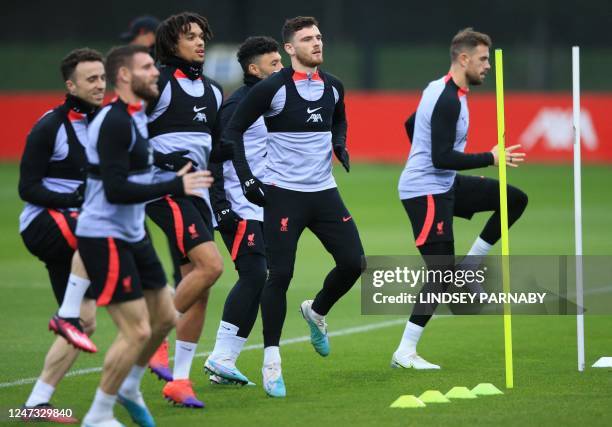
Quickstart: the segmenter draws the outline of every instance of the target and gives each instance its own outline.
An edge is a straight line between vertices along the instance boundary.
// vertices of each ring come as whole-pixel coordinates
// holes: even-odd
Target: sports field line
[[[403,324],[405,324],[406,319],[397,319],[387,321],[379,322],[358,326],[346,328],[331,332],[328,334],[330,337],[341,336],[356,334]],[[0,383],[0,389],[35,383],[39,377],[31,377],[8,382]],[[102,367],[89,368],[74,370],[67,373],[66,377],[80,376],[92,373],[97,373],[102,371]],[[281,346],[309,341],[311,337],[306,335],[297,337],[285,339],[280,341]],[[263,343],[244,346],[243,351],[263,349]],[[194,357],[207,357],[212,351],[197,353]]]

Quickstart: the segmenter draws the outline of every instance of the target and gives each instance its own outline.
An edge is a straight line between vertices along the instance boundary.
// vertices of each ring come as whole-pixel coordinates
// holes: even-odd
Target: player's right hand
[[[516,152],[514,151],[521,147],[521,143],[516,145],[510,146],[505,148],[506,165],[513,167],[518,167],[520,163],[524,162],[526,153],[522,152]],[[490,150],[494,158],[494,165],[497,166],[499,165],[499,152],[497,144]]]
[[[182,177],[184,194],[198,196],[201,194],[199,190],[203,188],[209,188],[212,184],[214,180],[210,171],[206,170],[201,170],[193,172],[189,172],[192,167],[192,163],[188,162],[182,169],[177,172],[177,176]]]
[[[258,179],[254,177],[250,177],[243,181],[241,185],[243,193],[246,199],[250,202],[261,207],[265,206],[265,194],[262,183]]]

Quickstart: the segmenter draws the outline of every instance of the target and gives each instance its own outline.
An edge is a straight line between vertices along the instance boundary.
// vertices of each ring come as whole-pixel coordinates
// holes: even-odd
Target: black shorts
[[[166,277],[158,257],[149,238],[133,243],[111,237],[105,238],[98,238],[78,237],[78,243],[79,251],[91,281],[91,288],[99,306],[134,300],[143,297],[143,290],[151,290],[160,289],[166,286]]]
[[[412,224],[415,241],[417,247],[427,243],[454,241],[453,230],[453,216],[469,219],[477,212],[490,211],[492,204],[496,203],[490,199],[498,197],[499,181],[490,178],[461,175],[457,174],[450,190],[442,194],[427,195],[401,200]]]
[[[211,212],[205,200],[199,197],[189,196],[178,197],[172,196],[167,196],[161,199],[146,204],[146,213],[166,235],[171,244],[172,255],[181,260],[181,264],[190,263],[187,255],[190,250],[202,243],[213,241],[213,228]]]
[[[255,220],[241,220],[237,225],[233,232],[225,231],[219,231],[224,242],[233,261],[242,255],[251,254],[260,254],[265,256],[265,249],[263,229],[263,222]]]
[[[53,209],[41,211],[21,234],[22,238],[27,249],[44,263],[47,269],[56,301],[61,305],[63,300],[71,270],[71,264],[73,255],[77,246],[77,239],[74,233],[78,215],[78,211],[61,211]],[[89,298],[93,298],[89,287],[85,295]]]

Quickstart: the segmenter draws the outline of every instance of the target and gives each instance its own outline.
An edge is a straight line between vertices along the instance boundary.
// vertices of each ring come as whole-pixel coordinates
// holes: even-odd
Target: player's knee
[[[266,281],[268,276],[268,272],[264,262],[261,264],[254,264],[247,266],[242,266],[239,270],[239,276],[241,281],[248,283],[250,287],[258,288],[262,288]]]
[[[218,256],[210,262],[209,269],[210,274],[212,278],[216,281],[222,274],[224,269],[223,261],[221,257],[219,256]]]
[[[365,268],[365,256],[362,254],[353,254],[338,261],[337,268],[348,274],[352,276],[359,277]]]
[[[515,187],[510,187],[511,190],[508,192],[511,209],[515,211],[517,216],[519,216],[523,213],[527,206],[528,202],[528,197],[526,193],[519,189]]]
[[[269,278],[267,286],[272,287],[277,287],[287,289],[290,282],[293,276],[293,268],[291,267],[279,266],[269,270]]]
[[[250,281],[255,287],[260,289],[264,286],[268,276],[267,268],[257,268],[249,272],[249,277]]]
[[[200,277],[204,281],[212,281],[213,283],[220,277],[223,272],[224,267],[223,264],[223,259],[218,255],[211,256],[204,259],[198,259],[194,260],[194,268],[192,272],[196,275]]]
[[[148,321],[141,321],[133,326],[129,334],[129,338],[130,337],[134,344],[140,345],[144,345],[150,338],[152,333],[151,327]]]

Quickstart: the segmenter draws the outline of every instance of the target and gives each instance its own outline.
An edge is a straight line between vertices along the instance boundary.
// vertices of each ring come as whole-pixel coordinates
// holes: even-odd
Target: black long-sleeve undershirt
[[[50,190],[42,184],[51,158],[53,154],[57,132],[62,122],[59,110],[50,113],[38,122],[27,137],[26,144],[20,163],[20,177],[18,187],[19,194],[22,200],[32,204],[49,208],[64,208],[79,207],[84,200],[77,192],[63,193]]]
[[[226,197],[224,185],[223,166],[223,162],[210,162],[210,170],[214,179],[210,192],[211,199],[211,203],[213,211],[217,211],[232,207]],[[219,111],[216,124],[221,133],[227,128],[237,107],[248,91],[248,87],[244,86],[236,91],[230,98],[228,98]],[[244,161],[246,164],[246,158],[243,144],[242,151],[236,150],[234,144],[234,157],[241,152],[244,156]]]
[[[224,130],[222,140],[231,142],[234,147],[234,154],[233,163],[240,181],[245,181],[253,176],[247,161],[246,156],[243,137],[244,132],[262,115],[269,110],[273,98],[277,91],[283,86],[284,82],[283,76],[278,73],[252,87],[247,95],[238,103],[233,114],[229,116],[230,120]]]
[[[332,120],[332,127],[331,131],[332,135],[332,146],[341,146],[346,149],[346,137],[348,126],[346,115],[344,99],[344,88],[341,82],[333,76],[328,75],[326,76],[332,80],[331,84],[335,87],[338,92],[339,97],[336,103]]]
[[[434,107],[431,118],[431,155],[433,166],[438,169],[463,170],[479,168],[489,166],[494,164],[494,159],[493,154],[489,152],[479,153],[463,153],[454,149],[454,145],[456,137],[456,129],[461,109],[461,105],[456,93],[456,89],[449,85],[444,90],[440,96]]]
[[[152,184],[139,184],[127,180],[131,169],[135,166],[130,164],[130,153],[129,149],[132,142],[132,124],[127,111],[117,108],[113,108],[104,119],[104,123],[101,126],[97,145],[100,163],[99,167],[105,194],[110,203],[119,204],[128,204],[143,203],[168,194],[184,195],[182,177],[177,177],[168,181]],[[142,166],[148,167],[146,160]]]
[[[411,142],[412,142],[414,134],[416,116],[416,112],[414,112],[406,121],[404,124],[405,129],[410,143]]]

